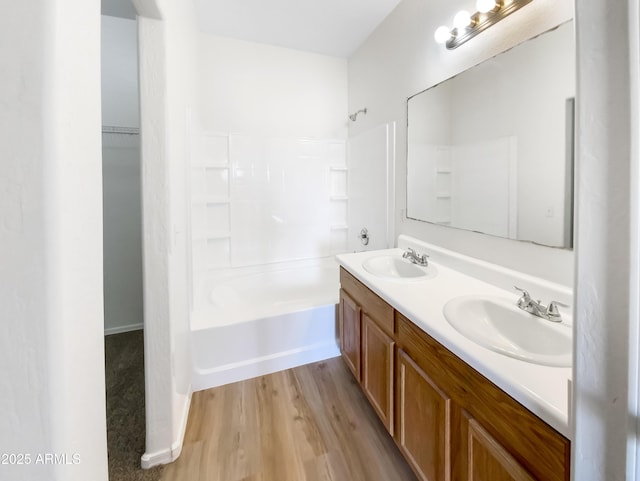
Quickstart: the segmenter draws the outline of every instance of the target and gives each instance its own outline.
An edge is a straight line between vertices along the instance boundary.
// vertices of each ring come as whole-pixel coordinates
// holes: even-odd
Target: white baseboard
[[[180,456],[182,449],[187,426],[191,403],[193,390],[192,387],[189,387],[189,394],[183,406],[179,430],[178,437],[174,442],[171,447],[172,455],[174,460]]]
[[[335,341],[316,344],[243,361],[205,370],[194,369],[192,381],[193,390],[198,391],[235,382],[273,373],[306,364],[320,361],[340,355],[339,349]]]
[[[143,323],[135,323],[137,324],[132,324],[107,328],[104,329],[104,335],[106,336],[116,334],[143,329],[144,326]]]
[[[185,403],[183,404],[181,418],[180,427],[178,435],[169,448],[153,453],[144,453],[141,458],[141,465],[142,469],[149,469],[156,466],[170,463],[175,461],[180,455],[182,450],[187,424],[193,390],[190,389],[190,392]]]
[[[172,450],[169,448],[164,450],[158,451],[154,453],[144,453],[141,458],[141,465],[142,469],[149,469],[156,466],[170,463],[175,461],[172,454]]]

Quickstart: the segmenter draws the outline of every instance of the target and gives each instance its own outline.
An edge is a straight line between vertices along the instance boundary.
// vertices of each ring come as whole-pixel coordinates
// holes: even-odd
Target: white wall
[[[0,452],[30,454],[31,465],[0,465],[0,478],[16,480],[107,480],[102,297],[102,231],[100,125],[100,2],[81,0],[43,2],[27,0],[4,5],[0,28],[0,56],[3,60],[0,78],[0,212],[0,299],[3,333],[0,339],[0,368],[3,374],[0,386]],[[38,454],[67,455],[71,464],[36,464]],[[76,452],[80,463],[72,464]]]
[[[579,0],[576,5],[578,52],[577,139],[578,148],[576,270],[577,329],[575,338],[574,397],[576,436],[573,445],[573,479],[577,481],[618,481],[640,479],[638,442],[639,416],[638,362],[640,307],[640,163],[639,156],[640,102],[639,89],[640,15],[638,1],[603,2]]]
[[[135,20],[114,17],[103,15],[101,19],[101,58],[102,124],[108,126],[139,127],[138,65],[137,44],[137,28]]]
[[[176,457],[181,450],[191,399],[191,369],[192,361],[190,339],[188,277],[188,184],[187,177],[195,112],[199,102],[196,91],[197,60],[197,34],[195,12],[191,2],[163,0],[166,16],[168,119],[166,134],[170,140],[168,147],[168,176],[170,209],[169,280],[171,328],[171,371],[166,374],[171,376],[173,384],[172,397],[172,456]]]
[[[104,275],[105,333],[110,334],[141,328],[143,321],[141,210],[140,136],[119,133],[102,133],[103,170],[104,254]],[[101,19],[102,31],[101,38],[102,120],[103,126],[126,127],[139,127],[137,28],[136,21],[102,15]]]
[[[397,122],[396,177],[396,230],[463,253],[568,285],[573,283],[573,252],[502,239],[406,219],[406,140],[406,104],[406,98],[535,35],[566,21],[573,17],[573,2],[545,0],[533,2],[452,52],[433,41],[433,33],[440,24],[451,24],[451,19],[459,7],[473,8],[473,2],[460,0],[453,2],[423,2],[419,0],[404,0],[349,60],[349,112],[366,105],[369,109],[369,113],[350,126],[349,137],[353,136],[374,126],[392,120]]]
[[[103,187],[103,220],[104,278],[104,322],[105,334],[113,334],[143,328],[143,300],[141,216],[140,140],[138,135],[104,133],[102,137]]]
[[[142,458],[143,467],[170,462],[180,454],[189,409],[191,392],[190,368],[191,356],[189,340],[187,259],[186,172],[189,154],[189,125],[195,102],[195,21],[191,2],[135,0],[138,17],[140,69],[141,141],[143,189],[143,243],[144,299],[146,410],[146,451]]]
[[[198,113],[201,126],[204,131],[237,133],[275,137],[326,139],[345,139],[347,130],[347,64],[345,59],[210,35],[200,34],[198,38]]]
[[[3,16],[0,32],[0,56],[5,59],[1,78],[0,101],[4,107],[0,111],[0,143],[3,160],[0,164],[0,245],[2,250],[0,266],[0,301],[2,305],[1,318],[5,331],[0,340],[0,369],[4,374],[0,389],[0,407],[6,415],[0,417],[0,451],[5,452],[46,452],[52,450],[51,418],[52,414],[48,405],[51,387],[47,372],[48,345],[50,341],[47,331],[47,300],[42,295],[47,287],[46,278],[45,200],[42,153],[44,149],[43,132],[47,128],[42,119],[43,102],[44,46],[48,38],[41,26],[51,21],[47,11],[37,10],[34,16],[31,11],[34,5],[25,2],[13,7],[11,18]],[[53,466],[33,466],[27,474],[24,467],[2,466],[4,476],[20,479],[46,479],[53,471]],[[23,63],[23,56],[34,58],[32,63]],[[14,48],[17,41],[20,48]]]

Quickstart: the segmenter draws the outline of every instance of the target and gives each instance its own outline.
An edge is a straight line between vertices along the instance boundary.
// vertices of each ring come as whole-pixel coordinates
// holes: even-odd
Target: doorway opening
[[[140,479],[151,480],[159,479],[160,469],[142,471],[140,460],[145,451],[145,399],[143,282],[140,127],[138,65],[138,38],[136,12],[130,1],[103,0],[101,26],[102,125],[103,223],[105,351],[105,372],[109,478],[116,480]]]

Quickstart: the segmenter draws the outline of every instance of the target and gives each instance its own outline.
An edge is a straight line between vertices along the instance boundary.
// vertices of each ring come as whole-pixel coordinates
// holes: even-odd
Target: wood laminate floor
[[[367,401],[359,386],[340,358],[324,361],[233,384],[194,393],[182,454],[176,462],[165,467],[161,481],[416,481],[414,475]]]

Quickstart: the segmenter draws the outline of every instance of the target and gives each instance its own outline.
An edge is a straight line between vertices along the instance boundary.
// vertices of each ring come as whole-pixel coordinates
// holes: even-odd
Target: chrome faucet
[[[540,300],[536,301],[532,299],[528,291],[524,289],[514,286],[515,289],[522,292],[522,296],[518,299],[517,304],[519,308],[536,316],[553,322],[561,322],[562,320],[558,307],[559,306],[568,307],[570,306],[557,301],[551,301],[547,307],[543,305]]]
[[[414,249],[408,248],[406,252],[403,253],[402,257],[406,259],[415,264],[422,266],[428,266],[428,260],[427,260],[429,256],[426,254],[419,255]]]

